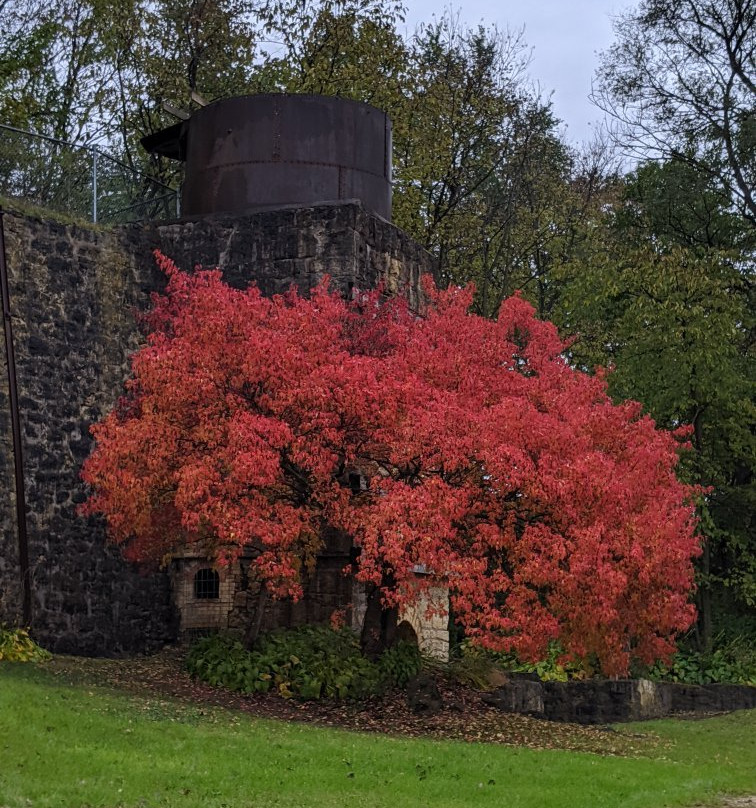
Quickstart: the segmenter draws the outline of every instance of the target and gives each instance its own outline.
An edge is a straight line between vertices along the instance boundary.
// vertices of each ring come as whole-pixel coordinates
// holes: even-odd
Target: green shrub
[[[495,664],[503,670],[514,673],[525,673],[536,674],[543,681],[566,681],[571,678],[581,677],[585,674],[576,666],[560,661],[564,654],[563,650],[557,642],[551,642],[549,646],[546,658],[535,663],[521,662],[514,653],[505,653],[487,652]]]
[[[0,626],[0,661],[21,662],[43,661],[50,658],[50,654],[35,643],[31,638],[27,630],[23,629],[11,629]]]
[[[379,691],[385,686],[402,682],[410,669],[410,655],[399,645],[375,664],[361,655],[357,636],[348,629],[335,630],[321,626],[304,626],[295,629],[273,632],[263,636],[252,650],[246,650],[238,640],[220,635],[211,636],[198,641],[190,650],[186,662],[189,673],[210,684],[248,693],[273,691],[286,698],[317,699],[324,698],[347,699],[363,698]]]
[[[293,630],[273,632],[262,637],[255,650],[275,669],[277,665],[286,680],[286,690],[278,689],[286,697],[288,691],[303,698],[361,698],[377,691],[381,684],[380,672],[377,666],[361,655],[358,637],[348,627],[336,631],[326,626],[304,626]]]
[[[709,655],[693,651],[679,651],[668,665],[657,663],[645,673],[649,678],[660,681],[670,681],[691,684],[701,684],[720,683],[756,685],[756,648],[747,637],[735,637],[725,642],[720,638],[715,643],[715,650]]]
[[[187,656],[186,667],[191,674],[213,686],[248,692],[266,692],[270,685],[264,684],[256,686],[249,654],[238,640],[225,635],[215,634],[201,639],[192,645]]]
[[[402,641],[386,650],[379,659],[378,666],[384,681],[396,687],[404,688],[412,678],[419,674],[423,667],[423,658],[416,644],[411,642]]]
[[[481,690],[492,690],[491,680],[497,667],[490,653],[478,647],[464,643],[458,647],[458,653],[452,655],[445,668],[451,678],[461,684]]]

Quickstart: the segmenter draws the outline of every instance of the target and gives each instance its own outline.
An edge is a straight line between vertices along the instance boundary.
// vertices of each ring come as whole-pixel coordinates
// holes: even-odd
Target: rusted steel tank
[[[386,113],[372,106],[346,99],[313,95],[260,94],[219,100],[194,112],[189,120],[180,125],[181,141],[172,155],[185,160],[186,168],[182,198],[184,215],[201,215],[295,204],[300,205],[356,198],[372,211],[389,220],[391,216],[391,123]]]

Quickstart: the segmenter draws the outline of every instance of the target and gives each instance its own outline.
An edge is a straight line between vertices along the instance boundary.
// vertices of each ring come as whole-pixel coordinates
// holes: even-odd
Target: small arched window
[[[201,568],[196,573],[194,577],[194,588],[195,598],[200,599],[219,599],[219,588],[220,582],[218,572],[210,568]]]

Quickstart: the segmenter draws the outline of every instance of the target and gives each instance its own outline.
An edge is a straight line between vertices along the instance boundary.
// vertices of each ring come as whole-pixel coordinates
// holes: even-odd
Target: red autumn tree
[[[632,403],[613,405],[602,378],[572,370],[553,325],[535,319],[533,309],[517,296],[504,302],[495,322],[469,314],[471,291],[427,288],[428,308],[420,318],[400,300],[384,301],[374,293],[348,304],[321,285],[306,299],[293,292],[266,300],[255,286],[243,291],[228,288],[217,271],[185,274],[159,256],[170,282],[149,315],[149,343],[134,355],[126,395],[115,410],[93,430],[97,444],[82,473],[93,491],[84,511],[105,515],[110,535],[132,560],[161,560],[188,543],[200,543],[223,565],[253,547],[259,572],[275,596],[301,597],[301,575],[313,564],[328,529],[347,531],[361,551],[354,572],[383,609],[413,604],[430,586],[448,586],[452,611],[469,636],[482,645],[537,660],[556,639],[571,659],[596,660],[607,675],[624,674],[634,658],[647,662],[671,654],[675,634],[691,625],[693,610],[687,599],[693,582],[691,559],[698,551],[690,490],[674,477],[680,439],[661,430]],[[345,479],[354,467],[368,478],[366,490],[354,496]],[[429,574],[414,574],[418,564]]]

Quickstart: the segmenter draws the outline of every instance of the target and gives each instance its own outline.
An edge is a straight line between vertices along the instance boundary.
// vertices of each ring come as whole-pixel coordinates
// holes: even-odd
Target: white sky
[[[466,0],[452,3],[452,9],[459,12],[461,21],[471,26],[496,24],[500,28],[516,31],[524,27],[524,41],[532,50],[532,59],[529,70],[530,79],[539,86],[544,96],[550,95],[556,116],[564,122],[566,139],[578,143],[591,139],[592,125],[601,119],[602,113],[589,102],[588,98],[600,51],[607,49],[613,43],[612,16],[637,4],[628,0],[519,0]],[[429,0],[405,0],[407,11],[406,25],[412,32],[418,23],[431,21],[433,14],[440,15],[450,4]]]

